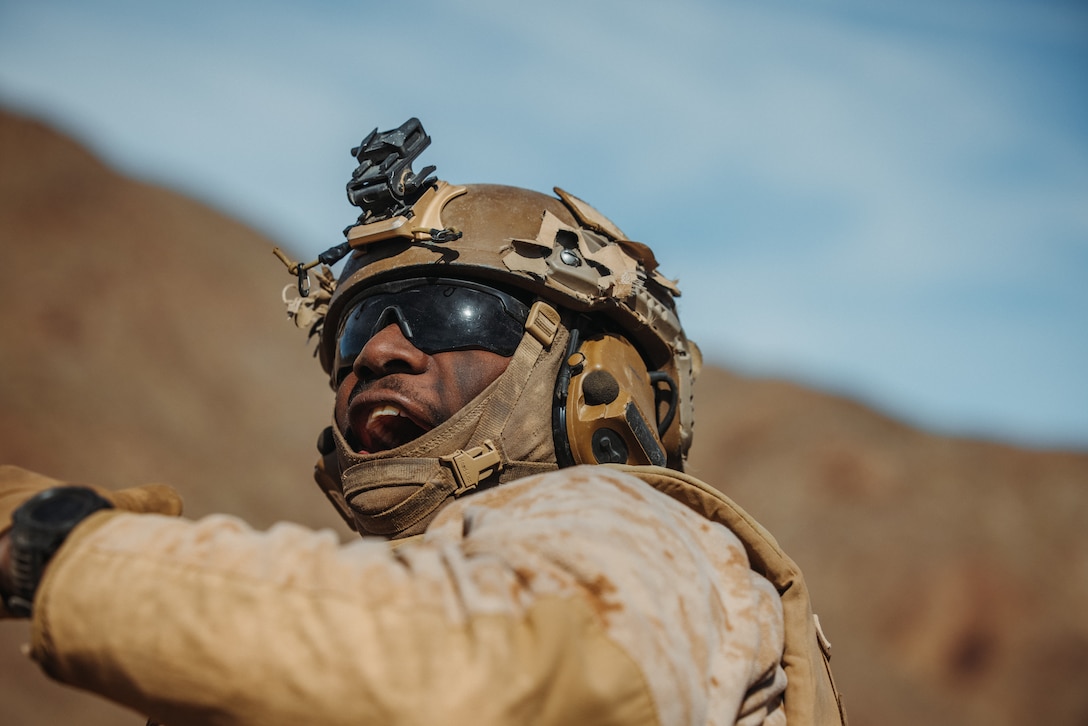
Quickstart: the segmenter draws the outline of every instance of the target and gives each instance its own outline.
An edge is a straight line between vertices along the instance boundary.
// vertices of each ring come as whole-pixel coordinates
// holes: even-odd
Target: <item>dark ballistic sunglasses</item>
[[[348,371],[367,342],[388,325],[397,324],[404,335],[416,348],[429,355],[454,350],[480,349],[511,357],[521,340],[529,310],[526,304],[509,294],[483,284],[448,278],[416,278],[371,287],[351,304],[340,326],[336,364],[339,379]]]

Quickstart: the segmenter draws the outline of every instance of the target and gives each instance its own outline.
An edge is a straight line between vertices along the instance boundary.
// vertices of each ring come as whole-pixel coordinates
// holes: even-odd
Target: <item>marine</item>
[[[0,468],[0,585],[6,616],[32,618],[31,656],[52,678],[114,700],[164,724],[388,723],[509,724],[845,724],[845,713],[828,664],[830,648],[813,614],[802,574],[769,534],[719,490],[683,472],[695,425],[692,388],[702,360],[676,313],[677,284],[663,275],[653,252],[580,198],[556,187],[554,196],[508,186],[451,184],[411,165],[431,141],[415,118],[395,130],[371,133],[352,152],[358,165],[346,190],[361,212],[341,242],[307,265],[284,259],[298,284],[288,315],[317,340],[317,355],[336,395],[330,425],[321,433],[314,480],[360,539],[349,543],[284,522],[263,533],[228,515],[183,520],[177,492],[161,486],[121,491],[73,486],[12,467]],[[325,266],[344,261],[338,278]]]

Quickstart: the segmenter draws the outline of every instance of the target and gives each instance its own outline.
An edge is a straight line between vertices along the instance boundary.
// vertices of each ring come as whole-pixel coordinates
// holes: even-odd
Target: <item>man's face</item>
[[[511,358],[485,350],[459,350],[428,354],[419,350],[406,338],[398,325],[393,322],[380,330],[364,344],[351,369],[338,386],[335,404],[335,420],[342,433],[357,453],[375,453],[403,445],[447,420],[497,378],[507,367]]]

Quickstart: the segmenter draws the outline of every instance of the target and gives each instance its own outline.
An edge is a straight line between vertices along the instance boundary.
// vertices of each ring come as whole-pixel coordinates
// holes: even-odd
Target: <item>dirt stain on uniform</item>
[[[609,612],[623,611],[624,605],[610,598],[616,594],[617,588],[615,584],[602,574],[597,576],[594,580],[583,583],[584,590],[590,603],[603,622],[607,625]]]

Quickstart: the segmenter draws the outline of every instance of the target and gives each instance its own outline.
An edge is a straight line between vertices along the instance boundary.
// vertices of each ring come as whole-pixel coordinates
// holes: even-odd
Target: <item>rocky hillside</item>
[[[0,112],[0,246],[5,264],[5,302],[0,308],[0,459],[62,478],[114,486],[165,480],[183,491],[190,517],[226,510],[262,527],[282,518],[345,531],[309,480],[316,434],[328,419],[331,396],[301,334],[286,322],[279,299],[288,278],[260,234],[188,198],[117,175],[82,147],[38,122]],[[690,470],[726,491],[765,523],[804,567],[834,652],[834,664],[855,724],[1088,724],[1088,556],[1088,454],[1030,451],[997,443],[943,438],[907,427],[851,401],[779,381],[755,380],[709,368],[698,385],[699,421]],[[24,623],[0,624],[0,710],[5,724],[143,724],[138,716],[49,682],[18,653],[28,634]]]

